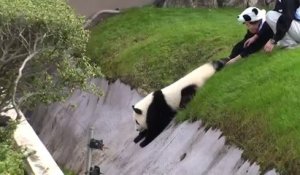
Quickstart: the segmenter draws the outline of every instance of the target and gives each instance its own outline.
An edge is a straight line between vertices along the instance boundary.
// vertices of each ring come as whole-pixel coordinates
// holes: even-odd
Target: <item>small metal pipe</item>
[[[87,175],[91,172],[90,171],[92,156],[92,149],[90,147],[90,141],[93,137],[93,132],[94,128],[92,127],[89,128],[89,133],[87,147],[87,153],[86,166],[86,170],[85,174]]]

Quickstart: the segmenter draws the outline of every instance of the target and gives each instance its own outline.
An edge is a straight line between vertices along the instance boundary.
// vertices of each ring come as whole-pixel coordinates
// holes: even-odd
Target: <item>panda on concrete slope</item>
[[[203,86],[206,80],[212,76],[215,72],[219,70],[224,66],[221,62],[217,61],[212,61],[214,62],[207,63],[197,68],[182,78],[170,85],[160,90],[155,91],[149,94],[134,105],[132,106],[133,110],[133,118],[136,125],[136,129],[139,133],[137,137],[134,140],[135,144],[144,139],[140,144],[141,147],[144,147],[157,137],[171,121],[174,117],[178,109],[184,108],[187,104],[194,96],[198,88]]]

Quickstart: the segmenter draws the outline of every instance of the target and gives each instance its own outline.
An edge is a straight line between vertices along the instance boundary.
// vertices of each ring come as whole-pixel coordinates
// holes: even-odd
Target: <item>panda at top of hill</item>
[[[206,80],[212,76],[215,72],[221,69],[224,65],[217,61],[213,61],[215,62],[205,64],[197,68],[182,78],[170,85],[160,90],[155,91],[149,94],[144,98],[139,101],[139,102],[132,106],[133,110],[133,118],[136,124],[136,129],[139,133],[137,137],[133,140],[136,143],[144,139],[140,144],[141,148],[145,146],[158,136],[171,121],[174,117],[176,113],[179,108],[184,108],[188,102],[192,99],[196,92],[197,88],[203,86]]]

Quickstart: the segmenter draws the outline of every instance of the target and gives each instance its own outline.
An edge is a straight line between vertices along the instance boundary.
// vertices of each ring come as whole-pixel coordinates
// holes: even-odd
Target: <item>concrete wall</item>
[[[154,0],[69,0],[68,3],[69,3],[71,7],[73,7],[78,14],[83,15],[88,17],[88,16],[92,15],[97,12],[101,10],[113,9],[117,8],[122,9],[133,7],[135,7],[142,6],[147,4],[151,4]]]
[[[29,155],[24,159],[25,163],[25,170],[28,175],[63,175],[63,173],[52,157],[51,155],[39,138],[32,127],[31,126],[26,119],[22,113],[18,124],[16,129],[14,132],[14,139],[19,147],[26,148],[24,155]],[[5,113],[2,113],[2,115],[8,116],[12,118],[12,120],[16,120],[17,114],[16,112],[13,108]]]

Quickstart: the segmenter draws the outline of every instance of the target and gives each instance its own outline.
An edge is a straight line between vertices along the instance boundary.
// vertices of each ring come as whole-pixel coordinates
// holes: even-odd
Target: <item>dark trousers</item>
[[[241,40],[243,41],[238,42],[233,48],[229,57],[231,59],[237,56],[241,53],[243,52],[244,48],[244,46],[245,40]]]

